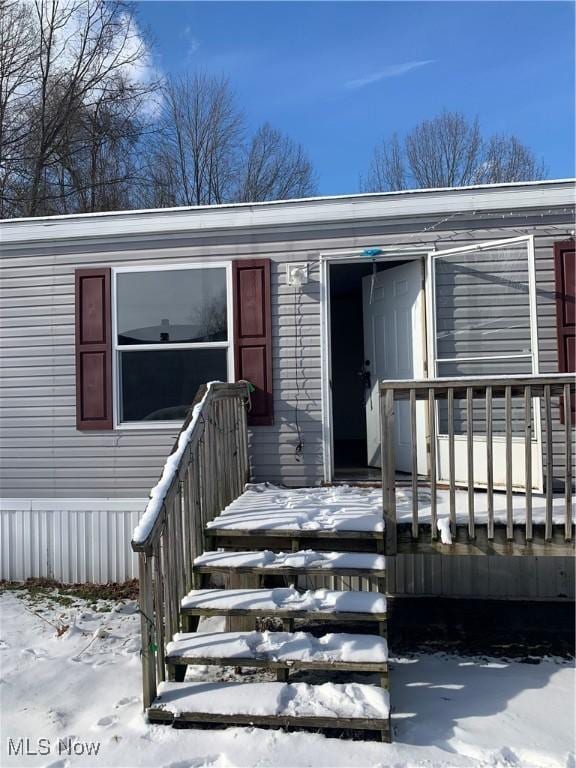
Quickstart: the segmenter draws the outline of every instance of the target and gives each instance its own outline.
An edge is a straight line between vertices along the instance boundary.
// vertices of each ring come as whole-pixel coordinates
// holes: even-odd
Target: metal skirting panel
[[[94,583],[123,582],[137,577],[137,559],[130,547],[131,535],[141,513],[139,509],[75,509],[68,503],[64,509],[8,509],[0,508],[0,579],[18,581],[34,578],[46,578],[67,583]],[[399,555],[387,561],[387,581],[389,594],[401,596],[429,596],[539,600],[574,600],[574,561],[569,557],[503,557],[420,555]],[[316,586],[329,586],[323,583]]]
[[[29,578],[47,578],[66,583],[95,583],[124,582],[137,577],[137,559],[130,547],[131,535],[140,515],[139,511],[106,510],[47,510],[29,509],[21,510],[1,509],[0,514],[0,579],[22,581]]]
[[[530,557],[431,555],[399,555],[387,560],[387,583],[390,594],[401,596],[471,597],[476,598],[534,600],[573,600],[575,596],[575,577],[574,562],[571,557]]]

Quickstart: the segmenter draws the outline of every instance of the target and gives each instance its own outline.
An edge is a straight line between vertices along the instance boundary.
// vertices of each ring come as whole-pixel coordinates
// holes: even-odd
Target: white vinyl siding
[[[424,232],[431,219],[368,227],[367,233],[357,226],[352,237],[346,228],[294,233],[293,238],[264,236],[198,235],[176,240],[167,235],[144,250],[144,244],[112,247],[67,245],[4,251],[0,264],[2,363],[0,374],[0,484],[2,497],[145,497],[155,482],[178,429],[80,433],[75,430],[74,317],[74,271],[75,267],[184,264],[199,260],[221,261],[236,258],[271,257],[274,426],[252,428],[250,441],[255,479],[296,485],[317,484],[323,480],[321,386],[319,253],[331,250],[408,244],[411,248],[454,247],[518,234],[518,226],[535,235],[536,284],[538,315],[540,369],[543,373],[557,371],[553,243],[570,235],[570,215],[564,215],[565,225],[548,224],[537,210],[529,220],[497,217],[493,223],[462,218],[457,229]],[[297,339],[294,318],[295,289],[286,284],[286,261],[309,262],[309,281],[303,288]],[[294,419],[297,369],[299,373],[299,417],[305,449],[301,461],[296,461]],[[557,461],[562,462],[561,436],[558,428]]]

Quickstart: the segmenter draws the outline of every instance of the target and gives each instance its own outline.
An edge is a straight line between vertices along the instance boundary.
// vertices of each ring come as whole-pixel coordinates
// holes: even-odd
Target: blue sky
[[[338,194],[358,191],[359,174],[367,169],[374,144],[395,131],[402,134],[422,120],[436,115],[443,107],[479,117],[484,133],[507,132],[515,133],[547,162],[549,178],[574,176],[574,4],[567,2],[173,2],[139,2],[139,20],[150,28],[156,40],[156,65],[163,73],[196,70],[228,75],[251,127],[267,120],[305,145],[318,173],[320,194]]]

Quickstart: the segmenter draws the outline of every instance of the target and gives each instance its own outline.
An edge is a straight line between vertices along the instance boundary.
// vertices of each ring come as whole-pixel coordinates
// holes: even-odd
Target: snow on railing
[[[167,494],[176,476],[185,451],[189,444],[200,420],[201,415],[212,387],[217,382],[209,382],[200,402],[194,405],[189,419],[179,434],[174,451],[167,458],[159,481],[150,491],[150,497],[144,512],[133,532],[133,545],[143,545],[149,536],[159,516]]]
[[[166,679],[164,659],[165,639],[174,635],[179,629],[179,603],[193,586],[193,560],[204,551],[204,531],[206,524],[242,493],[249,478],[249,468],[246,406],[249,400],[248,383],[211,383],[201,388],[164,467],[159,481],[153,488],[145,511],[134,531],[131,548],[139,554],[139,601],[141,614],[143,694],[145,708],[149,707],[156,695],[158,682]]]

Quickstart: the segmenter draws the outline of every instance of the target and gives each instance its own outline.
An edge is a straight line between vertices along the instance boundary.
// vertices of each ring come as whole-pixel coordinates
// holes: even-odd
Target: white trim
[[[114,431],[163,430],[173,431],[179,429],[182,423],[181,419],[169,421],[155,421],[123,422],[119,421],[120,407],[120,392],[119,355],[129,352],[204,349],[227,349],[227,369],[228,381],[235,381],[233,340],[234,336],[232,269],[232,261],[195,260],[189,263],[184,262],[167,264],[145,265],[141,266],[135,265],[112,267],[112,287],[111,291],[112,307],[112,364],[113,386],[113,427]],[[117,274],[149,272],[180,271],[206,268],[224,269],[226,274],[227,324],[227,342],[174,342],[163,344],[142,344],[128,345],[118,344],[117,319]]]
[[[375,260],[383,261],[388,260],[408,260],[419,257],[426,257],[429,252],[429,248],[416,248],[413,246],[408,246],[404,244],[397,247],[387,246],[380,248],[376,246],[374,248],[380,252],[375,255],[371,256],[365,254],[366,248],[348,249],[323,251],[319,252],[319,257],[321,261],[330,261],[353,264],[356,263],[371,262]]]
[[[519,359],[532,359],[532,353],[525,353],[521,354],[512,354],[492,355],[468,357],[446,358],[436,358],[436,363],[461,362],[467,362],[490,361],[500,360]]]
[[[331,357],[331,333],[330,310],[330,264],[325,260],[320,260],[320,288],[321,322],[321,403],[324,478],[325,482],[332,482],[334,474],[332,430],[332,403],[331,372],[332,368]]]
[[[531,235],[523,235],[512,238],[507,238],[491,241],[484,241],[468,246],[457,247],[446,249],[440,249],[430,252],[433,258],[445,257],[445,256],[457,253],[464,253],[479,250],[485,250],[516,243],[526,241],[532,237]]]
[[[114,267],[115,273],[146,272],[172,271],[200,269],[208,267],[226,269],[231,265],[231,260],[217,261],[193,257],[195,262],[184,262],[152,265],[148,264],[142,265],[132,265]]]
[[[90,498],[86,497],[72,498],[39,497],[37,498],[0,498],[0,511],[39,511],[56,512],[79,511],[112,511],[143,512],[149,499],[145,498]]]
[[[141,238],[153,234],[171,234],[201,232],[212,230],[284,226],[300,228],[306,224],[343,223],[426,215],[431,216],[461,213],[505,212],[574,205],[574,179],[568,179],[442,189],[412,190],[384,193],[312,198],[284,201],[131,211],[5,220],[2,223],[2,245],[92,238],[96,240],[125,236]]]
[[[229,342],[185,342],[181,343],[177,342],[142,344],[117,344],[116,349],[123,352],[136,351],[152,351],[178,349],[194,349],[217,348],[227,348],[230,346]]]
[[[534,343],[532,344],[533,370],[535,374],[540,373],[539,350],[538,314],[537,301],[536,274],[534,236],[528,236],[528,282],[529,290],[530,322],[531,340],[534,339]],[[538,428],[540,428],[539,420],[540,418],[540,408],[538,408]]]

